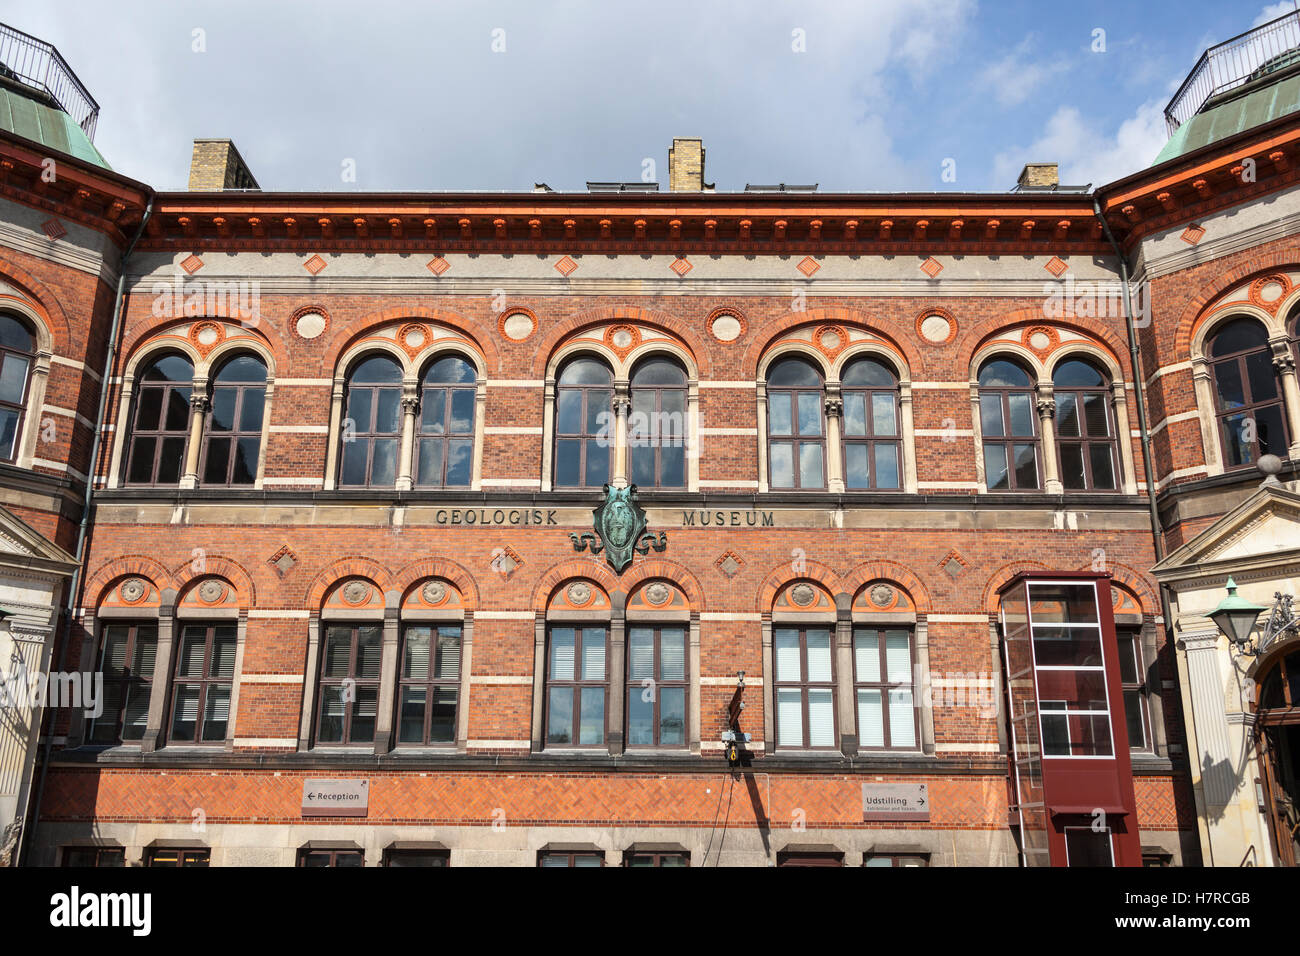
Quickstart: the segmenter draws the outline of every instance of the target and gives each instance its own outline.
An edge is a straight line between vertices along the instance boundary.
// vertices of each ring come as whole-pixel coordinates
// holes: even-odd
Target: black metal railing
[[[80,126],[89,138],[93,140],[99,110],[99,106],[54,46],[5,24],[0,24],[0,76],[45,93]]]
[[[1283,55],[1300,47],[1300,9],[1286,14],[1206,50],[1164,111],[1170,135],[1197,113],[1211,97],[1241,85],[1289,62],[1283,59]]]

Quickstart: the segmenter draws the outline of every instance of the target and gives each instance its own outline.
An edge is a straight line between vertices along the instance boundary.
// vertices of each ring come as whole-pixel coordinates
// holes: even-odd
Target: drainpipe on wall
[[[120,342],[121,324],[125,293],[125,281],[128,262],[150,219],[154,202],[154,192],[150,190],[145,210],[137,231],[121,256],[113,316],[108,337],[108,350],[105,361],[91,450],[89,472],[86,484],[75,552],[76,566],[68,585],[63,613],[63,635],[59,651],[58,672],[64,672],[73,617],[82,583],[86,541],[91,523],[94,490],[112,375]],[[28,790],[28,802],[21,817],[24,821],[15,858],[19,866],[25,865],[30,844],[28,838],[33,829],[42,800],[53,743],[53,723],[47,732],[42,754],[41,769],[35,800],[31,800],[31,789]]]

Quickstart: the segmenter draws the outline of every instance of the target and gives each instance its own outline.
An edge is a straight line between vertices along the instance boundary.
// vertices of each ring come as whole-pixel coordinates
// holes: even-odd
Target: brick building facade
[[[784,863],[1003,865],[1032,862],[1014,702],[1023,680],[1009,668],[1005,589],[1021,580],[1096,581],[1108,681],[1123,680],[1123,712],[1038,700],[1062,736],[1034,753],[1131,759],[1106,826],[1134,841],[1147,862],[1201,863],[1209,816],[1197,745],[1186,733],[1189,671],[1152,568],[1256,494],[1260,451],[1283,457],[1281,494],[1294,496],[1300,409],[1286,315],[1300,292],[1300,243],[1281,210],[1295,204],[1298,123],[1292,113],[1181,153],[1095,193],[1062,187],[1040,166],[1011,194],[886,195],[711,191],[699,140],[677,140],[667,192],[322,194],[260,192],[235,149],[195,143],[204,189],[160,194],[87,161],[60,154],[58,181],[42,183],[39,145],[0,130],[0,276],[9,313],[51,353],[44,396],[33,381],[18,448],[36,449],[38,421],[59,415],[58,438],[0,468],[3,509],[82,562],[52,670],[106,675],[105,709],[96,717],[72,707],[50,715],[30,863],[204,861],[214,865]],[[1264,448],[1223,444],[1205,338],[1226,316],[1266,319],[1277,400],[1257,396]],[[1065,831],[1092,812],[1069,803],[1037,808]],[[95,476],[87,536],[76,536],[87,475]],[[1144,294],[1126,317],[1120,263]],[[101,442],[92,441],[106,363]]]

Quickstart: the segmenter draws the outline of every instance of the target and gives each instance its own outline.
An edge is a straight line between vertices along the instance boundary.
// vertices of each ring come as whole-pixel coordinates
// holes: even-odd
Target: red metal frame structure
[[[1028,572],[1019,574],[1000,589],[1003,663],[1012,749],[1013,820],[1018,819],[1023,862],[1029,866],[1140,866],[1142,861],[1109,582],[1110,574],[1081,572]]]

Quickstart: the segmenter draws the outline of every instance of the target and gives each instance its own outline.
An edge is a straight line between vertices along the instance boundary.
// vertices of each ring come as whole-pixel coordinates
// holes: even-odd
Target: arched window
[[[1110,382],[1094,365],[1084,360],[1070,359],[1060,363],[1052,374],[1056,407],[1055,428],[1060,464],[1060,477],[1065,491],[1117,490],[1118,461],[1116,438],[1112,412]]]
[[[1260,322],[1247,318],[1237,318],[1228,321],[1214,332],[1206,346],[1210,360],[1225,468],[1230,469],[1249,465],[1266,453],[1286,457],[1289,439],[1287,432],[1280,386],[1273,363],[1266,330]]]
[[[687,385],[686,373],[677,363],[664,358],[650,358],[638,364],[630,378],[631,408],[628,424],[630,482],[645,488],[682,488],[686,487]]]
[[[0,313],[0,461],[10,462],[16,458],[26,404],[31,370],[35,354],[35,338],[25,323],[9,314]]]
[[[168,354],[155,359],[146,366],[137,386],[131,435],[130,454],[127,471],[127,484],[164,485],[178,483],[183,472],[188,433],[194,368],[189,359],[179,354]]]
[[[1004,359],[992,359],[983,366],[979,374],[979,392],[986,486],[989,491],[1036,490],[1040,488],[1039,439],[1036,421],[1034,384],[1028,372],[1017,363]]]
[[[345,413],[341,438],[342,443],[341,486],[365,486],[382,487],[394,485],[401,432],[401,368],[395,360],[383,355],[373,355],[361,360],[353,369],[348,378]]]
[[[556,399],[556,429],[554,482],[557,487],[601,488],[611,477],[611,449],[614,441],[612,405],[613,393],[612,372],[605,364],[591,358],[578,358],[565,365],[558,377]]]
[[[422,378],[415,484],[426,487],[468,487],[472,481],[476,393],[476,373],[474,367],[461,356],[449,355],[437,359],[428,366]]]
[[[767,376],[769,483],[773,489],[826,489],[824,406],[824,384],[821,372],[809,362],[800,358],[787,358],[774,364]]]
[[[848,490],[896,490],[900,488],[901,458],[897,376],[889,366],[873,357],[854,360],[845,370],[841,382],[843,405],[843,433],[845,485]]]
[[[201,467],[203,485],[222,486],[252,485],[256,481],[260,456],[266,389],[267,370],[262,361],[253,355],[241,354],[226,360],[218,369],[212,383],[210,409],[205,423],[203,461]]]

